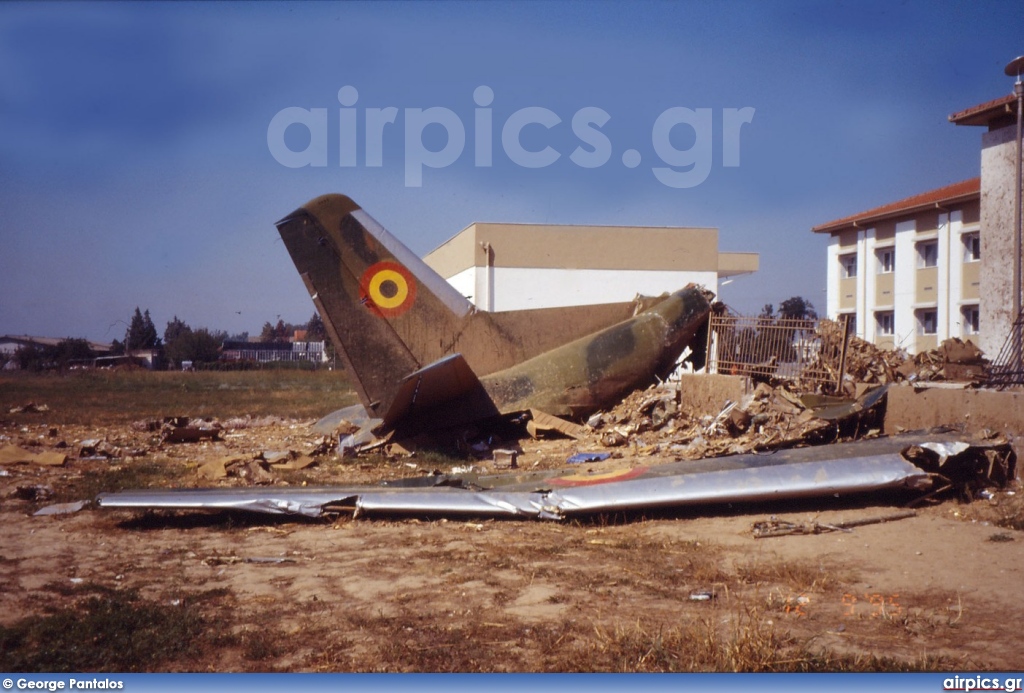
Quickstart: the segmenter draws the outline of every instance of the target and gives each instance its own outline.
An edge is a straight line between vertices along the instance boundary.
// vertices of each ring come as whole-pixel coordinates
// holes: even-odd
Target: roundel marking
[[[378,262],[369,267],[364,273],[360,283],[364,303],[373,311],[384,317],[395,317],[405,312],[415,300],[416,286],[414,278],[406,268],[394,262]]]
[[[626,480],[636,478],[647,471],[647,467],[640,466],[629,469],[622,469],[594,474],[579,473],[550,479],[550,483],[555,486],[571,487],[580,486],[587,486]]]

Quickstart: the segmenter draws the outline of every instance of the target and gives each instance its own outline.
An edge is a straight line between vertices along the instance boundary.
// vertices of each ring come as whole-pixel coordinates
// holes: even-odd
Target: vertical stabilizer
[[[313,200],[277,223],[278,230],[323,320],[331,338],[347,364],[363,403],[375,417],[386,411],[396,393],[401,377],[426,365],[443,352],[444,335],[456,334],[474,308],[467,300],[349,198],[341,195],[324,195]]]

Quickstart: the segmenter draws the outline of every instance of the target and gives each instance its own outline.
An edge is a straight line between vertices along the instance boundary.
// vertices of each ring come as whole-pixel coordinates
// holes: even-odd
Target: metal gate
[[[824,389],[839,391],[844,374],[848,331],[847,315],[839,316],[838,320],[811,320],[722,315],[711,315],[708,334],[708,372],[805,381],[809,385],[821,385]]]

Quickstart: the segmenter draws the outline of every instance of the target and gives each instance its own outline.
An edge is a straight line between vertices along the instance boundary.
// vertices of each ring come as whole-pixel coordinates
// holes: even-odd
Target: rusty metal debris
[[[196,425],[187,417],[171,417],[164,420],[160,434],[162,443],[193,443],[207,440],[212,441],[220,439],[221,429],[220,424],[214,421],[203,421]]]

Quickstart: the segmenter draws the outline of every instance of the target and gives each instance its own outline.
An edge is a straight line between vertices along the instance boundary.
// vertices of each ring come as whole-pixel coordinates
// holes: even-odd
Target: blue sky
[[[272,224],[314,195],[345,192],[420,255],[475,221],[719,227],[721,250],[760,252],[761,271],[723,286],[722,299],[744,313],[798,294],[825,308],[825,240],[809,233],[812,225],[979,174],[981,129],[953,127],[948,114],[1012,91],[1004,64],[1024,51],[1024,22],[1017,2],[726,2],[252,3],[2,3],[0,12],[0,333],[120,339],[136,305],[149,310],[160,332],[175,314],[194,327],[257,332],[266,320],[306,321],[315,310]],[[267,142],[274,115],[287,108],[327,109],[327,165],[292,168],[279,163]],[[409,151],[443,150],[449,142],[442,125],[431,124],[410,140],[411,109],[445,108],[465,126],[466,146],[450,166],[423,169],[420,187],[406,186]],[[560,155],[552,164],[532,169],[515,163],[502,146],[502,128],[513,113],[533,106],[560,118],[556,126],[526,125],[519,138],[526,151],[550,147]],[[688,188],[670,187],[654,176],[666,149],[710,148],[707,177]],[[606,164],[587,169],[570,158],[575,148],[591,151],[571,125],[576,112],[599,108],[611,118],[598,128],[609,150]],[[340,89],[349,85],[358,92],[356,166],[340,166]],[[492,166],[475,166],[475,89],[491,88]],[[396,107],[398,118],[384,129],[381,166],[366,166],[364,139],[366,110]],[[654,124],[662,114],[678,108],[710,109],[710,132],[678,124],[655,146]],[[725,166],[723,123],[727,109],[754,108],[738,139],[739,165]],[[311,142],[308,130],[293,125],[284,132],[285,146],[300,152]],[[628,149],[641,160],[633,169],[622,162]]]

